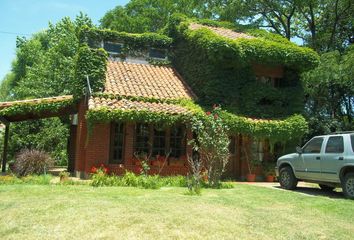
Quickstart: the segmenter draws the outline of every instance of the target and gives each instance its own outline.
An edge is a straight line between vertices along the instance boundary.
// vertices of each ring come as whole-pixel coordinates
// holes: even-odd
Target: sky
[[[118,5],[124,5],[130,0],[0,0],[0,82],[3,78],[11,69],[11,62],[15,59],[16,45],[16,36],[24,36],[28,38],[32,34],[47,28],[49,22],[55,23],[66,16],[73,18],[81,11],[87,14],[92,19],[95,24],[98,24],[100,20],[107,11]]]

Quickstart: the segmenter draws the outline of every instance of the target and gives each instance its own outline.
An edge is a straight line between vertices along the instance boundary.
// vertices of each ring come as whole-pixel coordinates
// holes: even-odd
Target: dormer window
[[[165,49],[150,48],[149,51],[149,57],[151,58],[165,60],[167,57],[167,50]]]
[[[113,55],[120,54],[122,52],[123,44],[119,43],[111,42],[109,42],[108,41],[103,43],[103,47],[109,54]]]

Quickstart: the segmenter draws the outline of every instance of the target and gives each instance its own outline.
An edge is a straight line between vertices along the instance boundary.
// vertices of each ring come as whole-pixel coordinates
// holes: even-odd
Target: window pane
[[[111,126],[111,135],[110,152],[111,150],[110,157],[110,163],[117,164],[123,163],[123,159],[124,139],[124,124],[122,123],[113,123]]]
[[[314,138],[307,143],[303,150],[303,153],[320,153],[323,141],[323,138],[321,137],[319,138]]]
[[[185,154],[185,132],[183,127],[181,126],[175,126],[171,128],[170,143],[170,151],[171,151],[170,155],[171,157],[178,158],[184,154]]]
[[[165,154],[165,149],[166,135],[166,131],[158,126],[154,126],[153,130],[154,128],[153,134],[154,132],[153,139],[153,146],[152,155],[154,156],[159,155],[164,156]]]
[[[147,124],[137,124],[136,127],[135,149],[135,152],[139,153],[137,154],[144,153],[149,154],[149,140],[150,132],[149,125]]]
[[[161,49],[151,48],[149,51],[149,57],[153,58],[157,58],[164,59],[166,58],[166,51],[165,49]]]
[[[105,42],[104,42],[104,49],[108,52],[119,54],[120,52],[121,54],[122,44],[117,43]]]
[[[333,137],[330,137],[328,140],[326,148],[326,153],[343,153],[344,151],[344,146],[343,137],[341,136],[337,136]]]
[[[351,143],[352,149],[354,153],[354,134],[352,134],[353,135],[350,135]]]

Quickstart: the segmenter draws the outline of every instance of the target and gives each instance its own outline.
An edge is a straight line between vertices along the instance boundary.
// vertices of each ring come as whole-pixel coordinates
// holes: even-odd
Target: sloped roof
[[[2,109],[16,105],[23,104],[33,104],[46,103],[50,103],[59,102],[67,100],[72,100],[74,96],[70,95],[63,95],[65,96],[60,96],[44,98],[33,99],[23,100],[12,101],[4,102],[0,102],[0,109]]]
[[[89,101],[89,109],[93,109],[106,108],[113,110],[128,110],[145,111],[158,112],[172,114],[185,114],[189,113],[189,110],[178,105],[163,103],[155,103],[139,101],[133,101],[126,99],[113,99],[101,97],[91,97]]]
[[[244,33],[238,32],[236,32],[230,29],[220,27],[216,27],[204,25],[196,23],[192,23],[189,25],[189,29],[193,30],[197,30],[201,28],[205,28],[210,30],[219,35],[225,37],[232,39],[244,38],[249,39],[256,38],[252,36]]]
[[[73,114],[77,112],[77,108],[76,104],[72,95],[67,95],[63,96],[43,98],[24,100],[20,100],[7,102],[0,102],[0,118],[9,122],[15,122],[20,121],[40,119],[44,118],[55,117],[66,115]]]
[[[144,64],[131,63],[109,60],[107,66],[105,86],[104,93],[123,96],[128,96],[147,97],[161,99],[177,99],[181,98],[192,99],[194,95],[192,92],[179,75],[174,68],[166,66],[159,66]]]

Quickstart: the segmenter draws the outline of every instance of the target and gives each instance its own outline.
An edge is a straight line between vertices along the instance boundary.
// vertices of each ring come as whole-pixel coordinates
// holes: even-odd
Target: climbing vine
[[[62,109],[72,106],[75,102],[73,99],[66,99],[64,100],[52,102],[52,101],[41,100],[41,102],[21,102],[13,104],[13,105],[0,110],[0,116],[4,117],[8,117],[22,115],[30,114],[37,115],[43,113],[43,112],[48,113],[53,113],[57,112]]]

